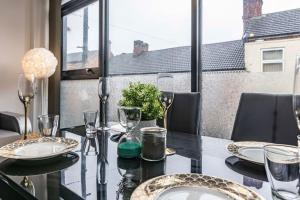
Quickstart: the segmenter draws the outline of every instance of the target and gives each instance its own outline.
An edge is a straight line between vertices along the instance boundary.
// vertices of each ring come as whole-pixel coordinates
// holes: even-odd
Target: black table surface
[[[77,128],[61,131],[62,136],[75,139],[79,142],[78,147],[70,154],[46,161],[22,162],[9,159],[0,159],[0,179],[4,180],[8,185],[27,199],[39,199],[43,200],[62,199],[70,199],[75,200],[80,199],[101,200],[130,199],[130,196],[134,189],[124,187],[125,178],[119,173],[126,174],[131,174],[132,182],[138,185],[150,178],[166,174],[187,173],[199,173],[207,175],[215,176],[233,181],[242,184],[257,192],[267,199],[272,199],[270,185],[266,180],[263,166],[257,166],[240,160],[230,155],[226,150],[226,145],[233,141],[223,139],[172,132],[167,134],[167,146],[176,149],[176,155],[168,156],[165,160],[157,162],[150,162],[139,159],[120,159],[117,155],[117,144],[109,139],[112,132],[98,132],[98,138],[100,146],[100,153],[96,156],[85,156],[81,148],[85,140],[83,128]],[[8,192],[0,188],[0,199],[11,199]],[[20,183],[25,179],[30,181],[31,185],[25,189]]]

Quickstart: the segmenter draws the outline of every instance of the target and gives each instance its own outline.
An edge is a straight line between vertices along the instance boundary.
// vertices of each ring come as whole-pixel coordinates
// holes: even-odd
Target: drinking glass
[[[96,127],[96,123],[98,112],[99,111],[86,111],[82,114],[84,114],[84,119],[86,131],[86,134],[87,138],[94,138],[96,134],[97,130]]]
[[[45,115],[42,115],[38,116],[38,126],[40,131],[42,135],[42,136],[49,137],[55,136],[57,131],[59,120],[59,115],[49,114]]]
[[[84,141],[83,148],[84,155],[89,156],[95,156],[99,154],[99,143],[98,138],[96,134],[94,134],[93,137],[89,137],[87,136]]]
[[[141,119],[141,112],[140,108],[136,107],[120,107],[118,110],[118,118],[121,125],[125,128],[126,128],[126,132],[120,139],[118,145],[118,154],[120,157],[127,158],[134,158],[139,157],[141,151],[141,147],[139,139],[133,134],[132,135],[132,130],[138,125]]]
[[[99,129],[102,130],[106,131],[109,130],[106,123],[107,123],[106,114],[106,105],[109,95],[109,77],[100,77],[99,79],[98,90],[98,94],[100,101],[100,112],[99,121],[100,125]]]
[[[25,124],[23,138],[24,140],[27,139],[28,133],[28,124],[27,120],[28,116],[28,108],[31,102],[34,97],[35,89],[35,78],[33,74],[20,74],[18,78],[18,95],[20,100],[23,104],[24,106]]]
[[[300,159],[297,147],[293,146],[274,144],[270,145],[266,145],[264,148],[265,160],[265,167],[268,178],[271,185],[272,194],[276,197],[280,199],[288,200],[292,200],[300,199],[300,195],[299,180],[300,176],[299,169]]]
[[[166,73],[159,73],[157,77],[157,86],[160,92],[159,99],[159,101],[163,109],[164,117],[164,128],[168,129],[167,128],[167,116],[168,110],[172,104],[173,103],[174,95],[174,78],[172,74]]]

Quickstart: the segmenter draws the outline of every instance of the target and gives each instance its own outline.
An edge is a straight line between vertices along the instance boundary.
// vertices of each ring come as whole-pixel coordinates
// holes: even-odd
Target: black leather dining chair
[[[171,131],[178,132],[182,132],[190,134],[199,134],[200,130],[200,93],[199,93],[193,92],[195,93],[175,93],[173,103],[170,108],[168,114],[168,122],[167,120],[168,130]]]
[[[297,145],[297,140],[296,138],[299,133],[295,116],[294,116],[292,100],[292,95],[278,95],[277,98],[276,107],[275,120],[275,124],[274,141],[277,143],[289,144],[293,145]]]
[[[298,131],[296,121],[293,114],[292,103],[292,95],[257,94],[259,93],[243,93],[241,96],[239,105],[235,120],[234,126],[231,139],[235,141],[242,141],[253,140],[257,141],[279,143],[284,144],[297,145],[297,137]]]

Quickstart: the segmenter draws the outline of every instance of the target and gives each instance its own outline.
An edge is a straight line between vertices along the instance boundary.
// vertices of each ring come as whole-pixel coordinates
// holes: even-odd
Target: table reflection
[[[86,199],[97,200],[129,199],[134,189],[143,182],[160,175],[182,173],[202,173],[206,175],[215,176],[230,180],[244,185],[261,194],[267,199],[272,199],[269,183],[265,181],[265,177],[263,173],[259,173],[259,168],[252,167],[234,158],[230,158],[230,154],[226,150],[226,145],[232,141],[222,139],[203,137],[192,135],[186,135],[182,133],[168,133],[167,137],[167,146],[176,150],[176,154],[171,156],[167,156],[165,160],[154,162],[145,161],[140,159],[126,160],[117,157],[117,143],[110,140],[111,132],[98,132],[99,151],[98,155],[89,156],[84,154],[82,149],[85,137],[84,130],[76,129],[62,131],[62,136],[77,140],[80,143],[73,153],[67,154],[63,160],[52,160],[52,164],[31,166],[17,165],[17,161],[8,159],[0,163],[0,171],[6,175],[21,187],[21,182],[26,176],[26,180],[30,180],[34,186],[34,192],[31,193],[38,199],[47,200],[67,199],[78,200]],[[128,187],[128,182],[131,187]]]

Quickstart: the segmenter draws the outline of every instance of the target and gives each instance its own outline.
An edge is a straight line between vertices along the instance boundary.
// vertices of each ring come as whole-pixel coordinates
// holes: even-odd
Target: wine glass
[[[138,125],[141,119],[141,112],[140,108],[136,107],[120,107],[118,110],[118,118],[121,125],[125,128],[126,128],[126,132],[120,139],[118,145],[118,154],[120,157],[127,158],[134,158],[139,157],[141,151],[141,147],[139,139],[133,134],[132,135],[132,130]]]
[[[99,78],[98,89],[98,94],[100,101],[100,110],[99,121],[100,125],[99,129],[105,131],[109,130],[106,123],[107,123],[106,114],[106,105],[109,95],[109,77],[101,77]]]
[[[23,136],[24,141],[26,138],[27,140],[28,132],[28,120],[27,122],[28,114],[28,108],[31,102],[34,97],[35,89],[35,78],[33,74],[20,74],[18,78],[18,94],[20,101],[24,104],[25,125],[24,129],[25,128]]]
[[[163,109],[164,117],[164,128],[168,129],[167,128],[167,116],[168,110],[172,104],[173,103],[174,95],[174,78],[172,74],[166,73],[159,73],[157,77],[157,86],[160,92],[159,99],[159,101]]]
[[[297,124],[299,132],[300,130],[300,56],[297,56],[296,64],[295,69],[294,81],[293,92],[293,108]],[[300,142],[300,135],[298,135],[298,146]]]

